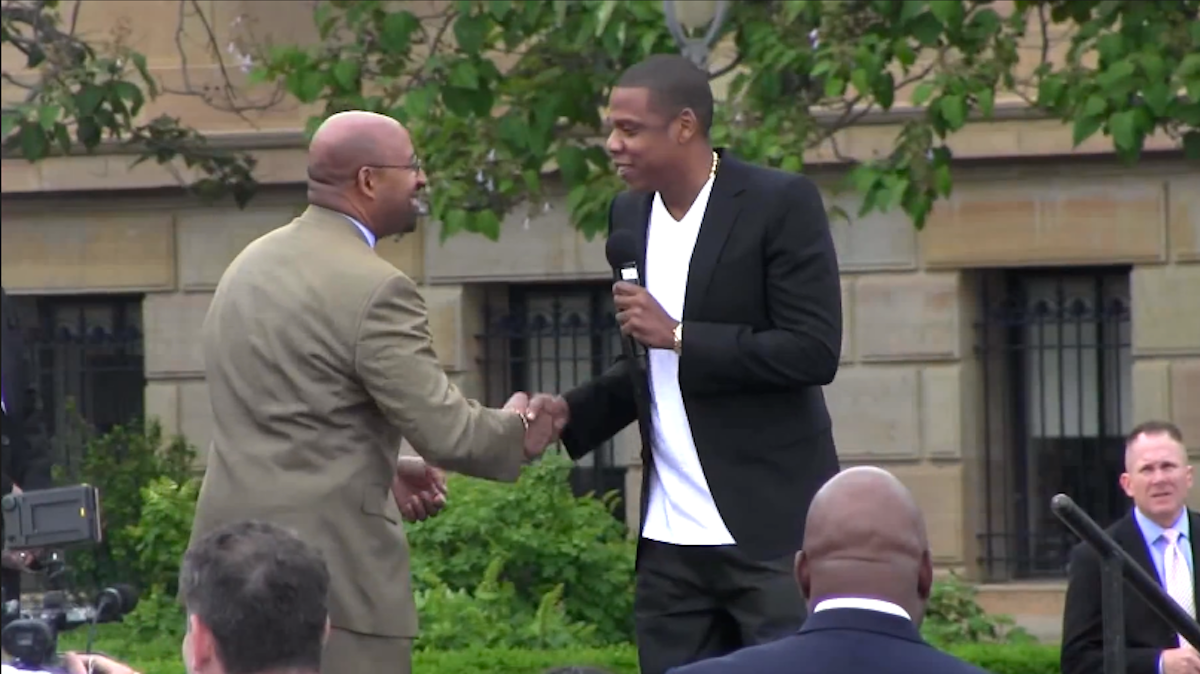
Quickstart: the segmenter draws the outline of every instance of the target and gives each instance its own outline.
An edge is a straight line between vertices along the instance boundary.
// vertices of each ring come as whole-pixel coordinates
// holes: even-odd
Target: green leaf
[[[1183,146],[1185,157],[1191,161],[1200,161],[1200,131],[1187,131],[1183,136]]]
[[[349,59],[342,59],[335,63],[332,69],[333,80],[344,90],[349,91],[357,91],[360,71],[360,65],[357,60]]]
[[[1146,86],[1143,92],[1143,98],[1150,111],[1157,117],[1166,117],[1173,99],[1171,92],[1166,83],[1159,81],[1153,82]]]
[[[406,53],[410,48],[413,33],[420,29],[420,22],[411,12],[405,11],[391,12],[383,19],[381,31],[381,45],[385,53],[392,54],[399,54]]]
[[[964,9],[961,0],[931,0],[930,5],[930,10],[935,17],[949,30],[954,31],[961,27],[964,16]]]
[[[564,181],[568,186],[573,186],[584,181],[587,177],[588,167],[584,151],[576,145],[564,145],[558,149],[556,159]]]
[[[912,98],[912,103],[916,106],[923,106],[930,98],[934,92],[934,84],[930,82],[921,82],[915,89]]]
[[[833,98],[841,97],[845,93],[846,87],[846,83],[843,79],[833,76],[826,79],[824,88],[826,97]]]
[[[436,91],[430,86],[425,86],[420,88],[411,90],[406,93],[403,100],[404,107],[407,113],[416,119],[422,119],[428,116],[432,108],[436,98]]]
[[[465,60],[460,60],[452,66],[448,79],[448,83],[452,86],[467,89],[473,89],[479,86],[479,75],[475,66],[472,62]]]
[[[952,179],[950,165],[945,162],[936,166],[934,170],[934,184],[936,192],[943,197],[949,197],[952,192]]]
[[[994,111],[995,101],[995,91],[990,88],[981,89],[977,94],[977,99],[980,112],[984,117],[991,117]]]
[[[967,106],[963,97],[958,95],[948,95],[942,97],[939,101],[939,110],[949,129],[955,131],[959,129],[965,124],[967,111]]]
[[[1097,132],[1103,124],[1103,118],[1090,116],[1081,116],[1075,119],[1073,130],[1073,146],[1077,147]]]
[[[480,53],[484,46],[489,29],[489,19],[479,14],[459,15],[454,22],[454,34],[459,49],[467,55],[476,55]]]
[[[0,119],[0,136],[6,141],[18,124],[19,118],[16,113],[5,112]]]
[[[121,99],[127,103],[130,116],[135,116],[139,113],[145,102],[145,98],[141,88],[132,82],[124,81],[114,83],[114,91]]]
[[[1140,147],[1141,135],[1138,125],[1137,110],[1126,110],[1113,114],[1108,121],[1109,131],[1112,135],[1115,144],[1118,150],[1125,152],[1131,152]]]
[[[785,157],[780,166],[781,170],[792,173],[799,173],[803,168],[803,160],[801,156],[792,154]]]
[[[287,76],[286,81],[287,90],[302,103],[312,103],[318,99],[325,88],[325,81],[322,73],[317,70],[308,68],[294,71]]]
[[[869,94],[871,90],[868,73],[863,69],[859,68],[851,72],[851,82],[859,94],[864,96]]]
[[[75,97],[75,102],[78,114],[82,116],[90,116],[94,114],[103,99],[104,94],[102,89],[96,85],[88,84],[81,87]]]
[[[490,210],[484,210],[475,213],[472,224],[472,229],[477,233],[481,234],[492,241],[498,241],[500,236],[501,222],[496,213]]]
[[[1093,95],[1088,98],[1084,106],[1082,114],[1088,117],[1097,117],[1105,114],[1108,108],[1108,104],[1105,98],[1098,95]]]
[[[23,156],[28,162],[34,162],[43,158],[47,154],[48,145],[45,133],[40,125],[27,123],[21,124],[20,143]]]
[[[937,46],[943,30],[943,25],[932,12],[924,12],[911,22],[909,29],[914,37],[925,47],[932,47]]]
[[[47,104],[39,107],[38,112],[38,121],[40,126],[44,131],[48,132],[52,131],[62,111],[60,106],[52,104]]]

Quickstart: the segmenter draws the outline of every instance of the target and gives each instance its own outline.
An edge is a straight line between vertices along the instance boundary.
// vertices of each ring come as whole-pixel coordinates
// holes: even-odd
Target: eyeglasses
[[[423,169],[423,164],[420,159],[414,158],[409,164],[373,164],[363,165],[363,168],[390,169],[404,169],[411,170],[415,172],[421,172]]]

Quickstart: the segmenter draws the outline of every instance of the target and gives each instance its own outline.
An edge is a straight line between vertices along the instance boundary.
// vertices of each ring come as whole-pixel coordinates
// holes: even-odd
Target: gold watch
[[[673,331],[674,341],[673,349],[677,356],[682,354],[682,344],[683,326],[682,322],[678,322]]]

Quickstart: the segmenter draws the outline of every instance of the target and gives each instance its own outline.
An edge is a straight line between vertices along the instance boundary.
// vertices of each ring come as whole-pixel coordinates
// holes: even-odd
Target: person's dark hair
[[[686,58],[676,55],[656,55],[626,70],[615,86],[619,88],[642,88],[650,91],[652,104],[658,112],[673,118],[685,109],[691,109],[700,125],[702,133],[707,137],[711,129],[714,113],[714,100],[707,73]]]
[[[319,671],[328,612],[329,573],[320,552],[287,529],[265,522],[250,521],[233,524],[210,533],[185,554],[180,574],[180,595],[189,615],[195,615],[212,631],[218,655],[227,674],[251,674],[268,671]]]
[[[1160,435],[1165,434],[1173,440],[1182,444],[1184,442],[1182,432],[1178,426],[1168,421],[1162,420],[1150,420],[1139,424],[1130,432],[1126,438],[1126,446],[1130,445],[1140,436],[1144,434],[1151,435]]]

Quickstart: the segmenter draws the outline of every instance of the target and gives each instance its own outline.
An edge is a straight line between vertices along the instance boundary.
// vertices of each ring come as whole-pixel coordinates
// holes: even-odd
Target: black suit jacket
[[[2,341],[0,345],[0,377],[3,381],[4,408],[1,438],[3,452],[0,496],[10,493],[14,482],[25,490],[45,489],[52,486],[50,457],[41,444],[36,442],[38,425],[33,414],[34,405],[30,374],[31,364],[15,309],[5,291],[0,287],[0,322],[2,326]]]
[[[1068,567],[1069,579],[1064,609],[1061,668],[1062,674],[1094,674],[1103,670],[1103,635],[1101,559],[1092,547],[1082,542],[1072,550]],[[1129,674],[1158,674],[1158,663],[1161,651],[1178,647],[1178,634],[1126,583],[1123,594],[1127,651],[1127,667]],[[1132,512],[1106,530],[1124,550],[1155,579],[1160,578],[1143,535]],[[1200,548],[1197,544],[1197,537],[1200,533],[1200,515],[1189,509],[1190,537],[1194,564],[1200,561]],[[1200,606],[1200,592],[1196,598]]]
[[[838,369],[843,329],[839,269],[825,208],[816,185],[802,176],[750,165],[724,153],[690,262],[683,314],[683,344],[678,378],[698,454],[718,510],[739,547],[749,556],[766,560],[792,553],[801,546],[804,518],[814,492],[839,470],[829,415],[821,387],[832,382]],[[640,417],[633,382],[650,398],[647,372],[629,359],[621,359],[606,373],[565,395],[572,412],[562,439],[572,458],[579,458]],[[645,244],[653,194],[626,191],[613,200],[608,231],[629,230],[642,244],[638,260],[643,279],[656,273],[645,267]],[[642,518],[644,522],[652,460],[646,427],[642,427]],[[641,419],[651,418],[644,402]]]
[[[864,609],[831,609],[811,614],[798,634],[762,645],[743,649],[726,656],[707,660],[670,670],[668,674],[985,674],[984,670],[937,650],[923,640],[913,622],[900,617]]]

